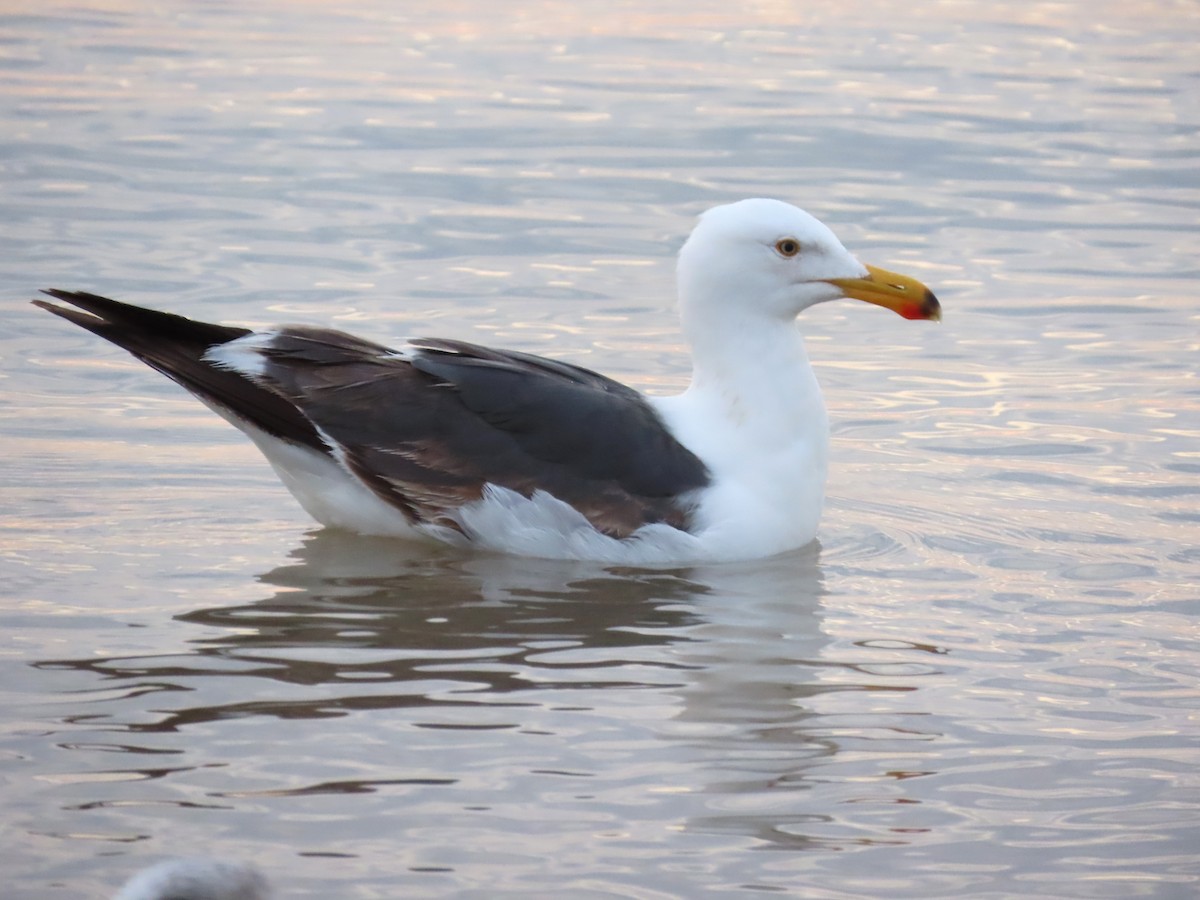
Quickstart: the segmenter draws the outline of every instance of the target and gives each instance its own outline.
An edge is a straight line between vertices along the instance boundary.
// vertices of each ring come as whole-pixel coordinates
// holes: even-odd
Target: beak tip
[[[906,319],[940,321],[942,317],[940,302],[929,288],[916,279],[867,265],[868,278],[829,279],[829,283],[840,289],[843,296],[868,302],[891,310]]]

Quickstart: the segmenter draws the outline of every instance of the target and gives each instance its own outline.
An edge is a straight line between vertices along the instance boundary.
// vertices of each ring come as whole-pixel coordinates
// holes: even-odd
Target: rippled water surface
[[[49,1],[0,11],[0,470],[0,634],[0,878],[5,898],[104,898],[135,869],[179,852],[250,859],[269,872],[283,897],[698,897],[780,893],[809,898],[1193,897],[1200,893],[1200,390],[1195,369],[1200,347],[1200,9],[1192,2],[684,3],[442,4],[214,2]],[[27,305],[37,287],[83,288],[227,323],[329,323],[380,339],[413,333],[462,337],[575,360],[657,393],[681,389],[689,367],[671,306],[673,254],[702,208],[748,195],[780,196],[819,214],[864,259],[922,277],[941,295],[947,316],[940,328],[851,303],[813,309],[802,320],[834,420],[834,462],[820,546],[762,563],[651,571],[440,553],[315,531],[247,442],[173,385],[97,339]]]

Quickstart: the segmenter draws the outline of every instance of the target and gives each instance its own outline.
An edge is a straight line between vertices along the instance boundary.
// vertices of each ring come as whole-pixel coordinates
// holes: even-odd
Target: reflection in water
[[[196,611],[179,617],[184,621],[228,629],[219,636],[196,641],[197,654],[258,665],[243,673],[298,684],[373,684],[372,694],[253,707],[255,712],[291,716],[320,716],[355,708],[480,703],[481,691],[490,705],[520,701],[507,696],[534,686],[522,674],[529,667],[539,670],[538,689],[558,686],[551,673],[581,668],[578,661],[553,662],[548,653],[587,647],[586,669],[600,672],[622,665],[634,648],[668,644],[690,617],[674,604],[706,590],[680,572],[616,570],[591,565],[429,553],[428,548],[400,546],[397,542],[323,532],[311,537],[296,555],[300,561],[265,574],[261,580],[280,589],[271,599],[247,605]],[[426,694],[431,674],[455,684]],[[392,693],[380,696],[379,685],[392,684]],[[598,683],[613,687],[611,678],[598,678]],[[572,677],[561,686],[581,686]]]
[[[41,667],[89,671],[103,678],[124,704],[141,697],[108,724],[141,737],[122,746],[134,754],[165,752],[150,736],[171,739],[208,734],[213,723],[254,719],[296,722],[306,741],[323,732],[313,720],[354,718],[357,740],[372,741],[374,716],[401,715],[410,733],[449,729],[489,736],[493,749],[521,768],[519,735],[574,733],[581,752],[569,774],[591,778],[605,770],[597,751],[586,749],[612,722],[592,723],[594,713],[629,718],[630,732],[613,734],[603,754],[640,760],[648,771],[629,775],[651,793],[684,795],[655,812],[698,833],[740,833],[783,848],[840,843],[810,834],[807,825],[832,821],[806,812],[799,797],[815,783],[810,769],[839,751],[838,730],[813,709],[814,697],[846,691],[912,690],[873,684],[869,674],[823,658],[827,640],[820,627],[821,573],[817,550],[754,563],[670,570],[623,569],[587,563],[428,553],[391,541],[323,532],[308,537],[291,562],[260,577],[274,592],[261,601],[196,610],[177,619],[205,630],[186,653],[147,657],[108,657],[42,662]],[[310,777],[279,787],[237,777],[205,793],[211,801],[360,794],[403,787],[463,786],[478,761],[452,754],[400,777],[391,766],[373,766],[357,777]],[[217,731],[197,766],[238,765]],[[357,770],[353,743],[324,747],[330,758]],[[174,776],[196,766],[166,768],[157,764],[136,769],[144,780]],[[351,802],[340,813],[356,815]]]

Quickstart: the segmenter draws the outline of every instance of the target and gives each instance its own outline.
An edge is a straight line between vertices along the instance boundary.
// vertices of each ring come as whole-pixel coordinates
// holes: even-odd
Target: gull
[[[796,321],[803,310],[845,297],[884,307],[907,319],[940,320],[940,305],[930,289],[913,278],[863,264],[817,218],[781,200],[748,199],[704,212],[678,255],[677,280],[681,328],[691,347],[693,370],[689,386],[677,396],[650,397],[601,374],[563,361],[446,338],[414,338],[394,348],[333,329],[289,324],[261,331],[197,321],[81,292],[44,291],[65,306],[38,300],[35,304],[106,339],[181,385],[251,438],[304,509],[323,526],[535,557],[576,558],[634,564],[666,564],[763,558],[805,545],[816,537],[828,465],[829,427],[825,405]]]

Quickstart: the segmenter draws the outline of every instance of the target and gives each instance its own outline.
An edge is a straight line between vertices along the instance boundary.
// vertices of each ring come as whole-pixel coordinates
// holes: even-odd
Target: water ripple
[[[1195,273],[1196,19],[1181,3],[908,4],[899,30],[892,5],[746,7],[549,5],[528,16],[473,8],[173,3],[151,12],[85,2],[0,14],[6,311],[0,403],[6,450],[3,706],[8,893],[18,898],[108,896],[125,873],[178,848],[257,859],[288,889],[338,896],[655,896],[800,890],[811,897],[1188,896],[1199,881],[1192,782],[1200,660],[1196,653]],[[818,212],[862,258],[928,279],[946,306],[941,328],[919,328],[862,305],[822,304],[802,321],[834,421],[834,453],[822,547],[753,565],[650,572],[405,552],[390,543],[315,534],[247,446],[163,379],[27,307],[33,289],[50,283],[98,290],[231,322],[320,321],[381,338],[420,333],[467,337],[579,361],[658,393],[681,389],[689,368],[673,312],[672,255],[701,208],[746,195],[782,195]]]

